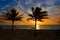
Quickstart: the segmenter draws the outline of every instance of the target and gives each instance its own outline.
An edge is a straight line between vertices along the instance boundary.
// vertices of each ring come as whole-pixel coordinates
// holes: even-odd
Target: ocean
[[[43,29],[55,29],[53,30],[57,29],[60,29],[60,25],[42,25],[38,27],[36,27],[38,30]],[[14,25],[14,29],[29,29],[34,30],[35,26],[23,25]],[[0,25],[0,28],[5,29],[12,29],[12,26],[10,25]]]

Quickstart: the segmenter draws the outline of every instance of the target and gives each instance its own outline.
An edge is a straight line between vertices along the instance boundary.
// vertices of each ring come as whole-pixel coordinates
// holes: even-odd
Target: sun
[[[39,30],[40,28],[40,26],[38,25],[36,25],[36,30]]]
[[[40,25],[42,23],[40,21],[36,21],[36,25]],[[35,21],[32,22],[35,23]]]
[[[36,21],[36,30],[39,30],[40,28],[41,21],[40,23],[40,21]],[[35,21],[34,22],[35,24]]]
[[[40,23],[39,21],[36,22],[38,26]]]
[[[36,30],[39,30],[40,28],[40,21],[37,21],[36,24]]]

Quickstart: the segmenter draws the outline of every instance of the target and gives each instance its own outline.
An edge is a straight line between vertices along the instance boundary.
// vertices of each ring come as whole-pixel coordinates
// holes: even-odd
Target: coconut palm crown
[[[47,11],[41,11],[43,10],[39,7],[36,7],[35,10],[32,6],[31,8],[32,14],[27,13],[29,17],[30,16],[32,18],[28,18],[28,20],[32,19],[35,20],[36,19],[38,21],[42,21],[42,19],[48,19],[47,15],[48,17]]]
[[[31,7],[32,14],[27,13],[29,17],[30,16],[31,17],[26,20],[31,20],[35,21],[35,31],[36,29],[36,22],[39,21],[43,22],[42,18],[43,19],[48,19],[47,15],[48,17],[47,11],[42,11],[41,7],[36,7],[34,10],[34,7]]]
[[[13,8],[14,9],[7,10],[7,12],[6,13],[2,13],[2,15],[0,16],[5,17],[1,19],[6,20],[7,20],[10,21],[8,20],[12,21],[12,31],[14,28],[14,22],[17,21],[21,21],[22,17],[23,18],[21,14],[20,16],[18,11],[17,13],[17,10]]]

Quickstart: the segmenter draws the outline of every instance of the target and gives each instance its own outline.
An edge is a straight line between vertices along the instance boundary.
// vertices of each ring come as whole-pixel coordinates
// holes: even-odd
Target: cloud
[[[3,10],[11,6],[9,5],[5,5],[5,6],[1,8]]]
[[[36,7],[41,7],[41,3],[37,3],[33,6]]]
[[[20,0],[18,0],[18,2],[16,6],[16,8],[18,8],[23,11],[25,10],[25,9],[20,2]]]
[[[45,0],[45,1],[42,1],[41,2],[37,0],[25,0],[24,3],[21,3],[21,0],[19,0],[17,1],[17,0],[14,0],[15,3],[17,3],[17,5],[14,7],[18,8],[23,11],[22,12],[26,11],[27,9],[29,10],[27,11],[28,13],[32,13],[30,9],[33,6],[33,7],[42,7],[43,9],[48,11],[49,16],[48,16],[51,19],[45,20],[45,22],[43,22],[43,25],[45,23],[46,24],[47,23],[47,24],[50,23],[50,24],[54,24],[54,23],[60,23],[60,12],[58,7],[56,8],[56,5],[54,5],[56,1],[56,0]],[[9,5],[6,5],[1,8],[1,9],[4,9],[10,7],[11,5],[10,4]],[[24,23],[20,22],[22,26],[22,24],[27,24],[23,22]],[[28,26],[28,23],[31,23],[26,21]],[[46,5],[43,7],[43,6],[40,5]],[[5,24],[9,22],[5,22]],[[2,21],[1,22],[3,25],[4,23],[2,23]],[[38,1],[38,2],[35,2],[35,1]],[[12,4],[14,4],[13,2]],[[22,5],[25,4],[25,5]],[[31,5],[29,6],[29,5]],[[45,7],[45,6],[47,6]],[[28,8],[26,9],[26,8]],[[17,23],[18,24],[18,22]],[[23,2],[23,1],[22,1]],[[56,8],[56,9],[55,8]],[[10,24],[11,24],[11,23]]]
[[[43,7],[48,9],[49,11],[55,8],[56,7],[55,2],[56,4],[56,0],[46,0],[43,2],[41,2],[41,6]],[[44,6],[42,6],[42,5],[43,5]]]
[[[50,15],[50,19],[54,21],[55,22],[60,24],[60,11],[58,7],[57,7],[53,10],[51,10]]]
[[[0,3],[1,4],[0,7],[0,11],[2,11],[7,10],[16,6],[17,4],[17,0],[12,1],[14,0],[1,0]]]
[[[60,8],[56,7],[55,9],[50,12],[52,12],[54,16],[59,16],[60,14]]]
[[[54,5],[56,0],[47,0],[43,3],[45,3],[50,6]]]
[[[25,0],[25,4],[28,5],[28,4],[32,4],[32,0]]]
[[[48,9],[49,11],[55,8],[56,6],[55,4],[57,0],[45,0],[45,1],[41,1],[41,0],[25,0],[24,3],[23,0],[22,1],[21,0],[18,0],[18,3],[17,6],[18,6],[18,8],[20,8],[21,10],[26,11],[27,9],[30,9],[31,7],[42,7]],[[42,5],[44,5],[42,6]],[[44,6],[44,7],[43,6]],[[45,7],[46,6],[46,7]]]

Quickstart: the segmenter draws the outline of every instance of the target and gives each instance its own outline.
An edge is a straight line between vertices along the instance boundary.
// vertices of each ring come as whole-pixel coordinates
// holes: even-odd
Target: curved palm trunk
[[[14,25],[14,21],[12,21],[12,32],[13,34]]]

